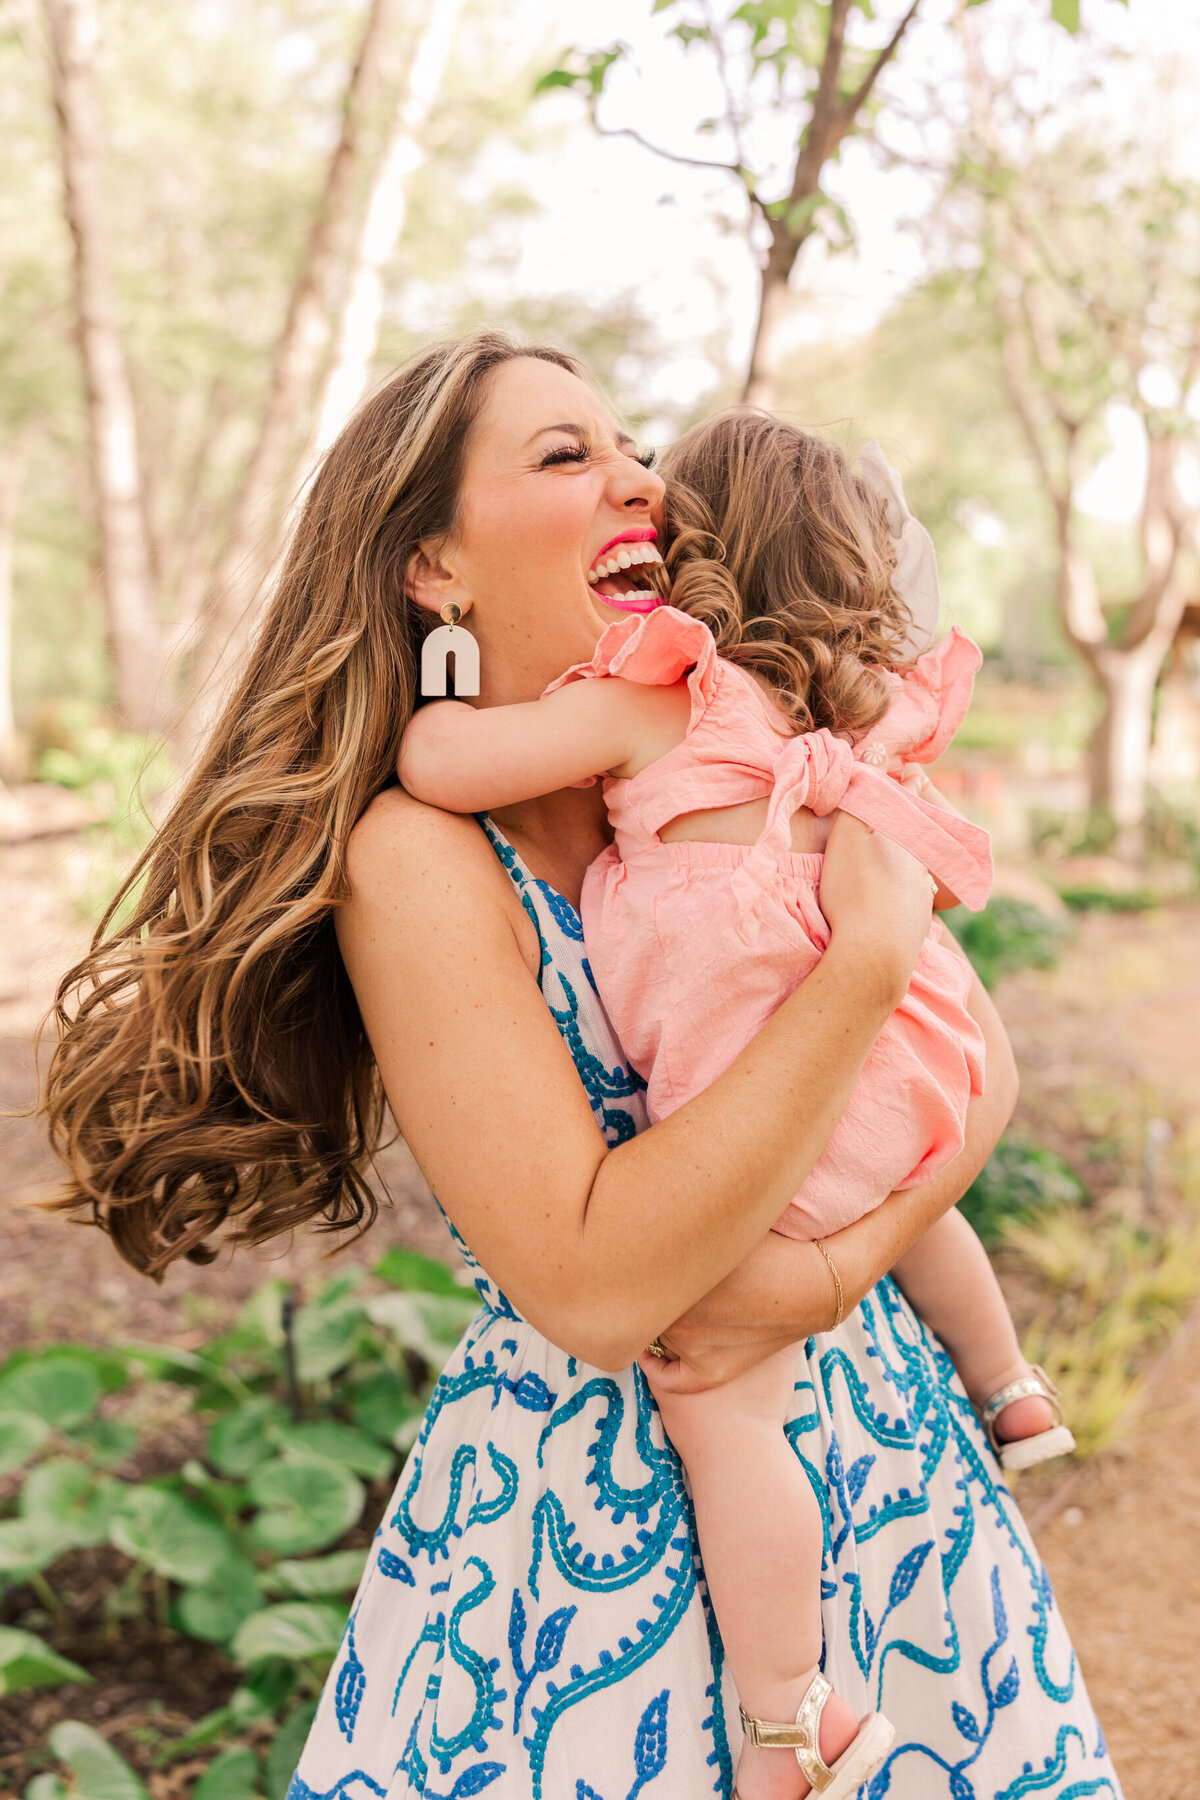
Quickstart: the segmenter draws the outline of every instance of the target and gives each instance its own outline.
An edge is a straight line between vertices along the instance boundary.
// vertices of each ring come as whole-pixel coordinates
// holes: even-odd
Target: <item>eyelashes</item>
[[[543,469],[556,465],[587,462],[591,454],[590,446],[582,443],[575,443],[560,446],[546,453],[541,460],[538,466]],[[633,459],[647,470],[652,469],[657,461],[657,453],[652,448]]]

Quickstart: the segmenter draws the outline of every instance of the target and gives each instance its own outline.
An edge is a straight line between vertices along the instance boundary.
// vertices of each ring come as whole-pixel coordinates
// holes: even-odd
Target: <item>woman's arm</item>
[[[682,1392],[722,1383],[783,1346],[829,1328],[837,1302],[831,1271],[814,1244],[788,1238],[769,1231],[744,1262],[662,1336],[662,1343],[682,1361],[651,1368],[655,1385]],[[976,976],[967,1003],[986,1040],[986,1092],[968,1106],[962,1150],[952,1162],[920,1186],[895,1192],[877,1210],[824,1241],[842,1279],[845,1310],[849,1312],[915,1241],[962,1196],[986,1162],[1011,1117],[1017,1099],[1018,1077],[1008,1038],[992,1000]],[[942,926],[944,940],[958,950],[951,933]]]
[[[457,814],[495,809],[566,788],[600,772],[629,775],[683,738],[690,702],[685,684],[659,689],[614,677],[577,680],[533,702],[477,708],[464,701],[436,701],[418,709],[403,734],[397,764],[398,777],[410,796]]]
[[[395,1118],[441,1204],[485,1267],[525,1317],[554,1342],[588,1362],[613,1370],[627,1366],[665,1321],[680,1317],[745,1259],[796,1191],[825,1146],[879,1031],[905,991],[931,916],[928,883],[918,863],[898,846],[843,816],[831,828],[822,893],[833,940],[821,963],[717,1082],[671,1116],[609,1152],[598,1130],[583,1085],[526,962],[517,934],[525,922],[506,877],[479,827],[388,790],[376,800],[352,836],[349,852],[350,899],[337,916],[339,942]]]

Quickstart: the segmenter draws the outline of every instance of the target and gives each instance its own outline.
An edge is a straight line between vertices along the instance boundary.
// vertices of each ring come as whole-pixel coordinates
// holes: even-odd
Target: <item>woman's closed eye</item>
[[[571,463],[581,464],[589,460],[592,453],[591,447],[583,443],[573,443],[560,446],[547,452],[540,461],[538,466],[543,469],[556,465]],[[633,458],[644,468],[649,469],[653,467],[657,459],[655,450],[651,449]]]

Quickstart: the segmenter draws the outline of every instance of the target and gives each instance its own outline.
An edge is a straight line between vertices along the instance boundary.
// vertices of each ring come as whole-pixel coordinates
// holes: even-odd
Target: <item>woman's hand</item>
[[[737,1269],[656,1340],[667,1353],[665,1360],[646,1350],[637,1358],[655,1395],[703,1391],[736,1378],[784,1346],[830,1328],[836,1309],[836,1293],[829,1268],[814,1244],[782,1237],[772,1230]],[[797,1330],[797,1322],[807,1319],[807,1327]],[[786,1308],[778,1303],[786,1292]]]
[[[889,838],[840,811],[834,817],[825,852],[820,885],[820,907],[831,928],[831,949],[848,950],[877,972],[898,1005],[907,987],[931,922],[933,896],[927,871],[917,858]]]
[[[729,1380],[787,1344],[830,1329],[837,1299],[827,1264],[813,1244],[783,1237],[771,1230],[738,1266],[658,1338],[676,1362],[668,1364],[643,1353],[640,1365],[655,1364],[648,1377],[674,1392],[690,1392]],[[987,1075],[984,1093],[968,1105],[963,1148],[950,1164],[919,1186],[893,1193],[879,1208],[824,1241],[841,1276],[847,1314],[914,1242],[963,1195],[989,1157],[1010,1118],[1017,1099],[1017,1074],[1008,1038],[992,1000],[975,977],[966,1004],[985,1037]],[[962,953],[944,926],[939,929],[958,954]]]

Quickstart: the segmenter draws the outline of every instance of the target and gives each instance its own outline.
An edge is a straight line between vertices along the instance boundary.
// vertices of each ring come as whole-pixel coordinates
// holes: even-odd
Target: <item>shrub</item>
[[[328,1281],[307,1304],[295,1307],[283,1281],[267,1281],[255,1291],[232,1328],[199,1351],[131,1344],[101,1350],[67,1343],[14,1354],[0,1369],[0,1475],[16,1476],[16,1493],[0,1520],[0,1594],[29,1589],[31,1605],[62,1614],[53,1586],[56,1564],[69,1553],[103,1546],[127,1559],[126,1575],[105,1599],[114,1623],[153,1613],[156,1628],[214,1645],[243,1676],[229,1701],[168,1748],[167,1757],[221,1741],[227,1750],[213,1800],[236,1775],[247,1795],[264,1786],[255,1744],[239,1741],[245,1731],[261,1742],[264,1725],[277,1733],[264,1770],[267,1795],[282,1794],[344,1624],[345,1606],[366,1561],[360,1533],[380,1507],[365,1485],[393,1481],[416,1434],[437,1372],[478,1305],[444,1266],[408,1252],[389,1252],[374,1270],[393,1290],[367,1293],[354,1273]],[[207,1430],[202,1455],[187,1454],[148,1480],[120,1472],[138,1463],[142,1434],[136,1421],[144,1389],[158,1381],[186,1389]],[[0,1694],[88,1679],[87,1671],[23,1628],[0,1631]],[[94,1758],[104,1741],[77,1720],[58,1726],[50,1748],[71,1767]],[[31,1800],[53,1800],[63,1789],[57,1777],[38,1776]]]

